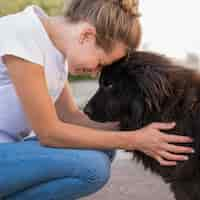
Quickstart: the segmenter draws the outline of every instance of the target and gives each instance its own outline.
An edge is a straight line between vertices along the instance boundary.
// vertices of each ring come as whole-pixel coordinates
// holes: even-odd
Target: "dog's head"
[[[102,122],[107,121],[119,121],[125,125],[122,126],[132,129],[136,129],[144,125],[148,120],[149,116],[152,120],[154,114],[160,112],[162,105],[172,93],[172,88],[170,80],[170,75],[169,71],[172,71],[172,62],[163,56],[156,54],[144,52],[133,52],[128,58],[124,58],[110,66],[105,67],[102,71],[99,81],[99,88],[95,95],[90,100],[84,109],[84,111],[91,119]]]

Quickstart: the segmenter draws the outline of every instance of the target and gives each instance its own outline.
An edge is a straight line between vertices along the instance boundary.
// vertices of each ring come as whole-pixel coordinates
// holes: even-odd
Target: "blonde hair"
[[[141,27],[139,19],[140,15],[138,11],[138,0],[65,0],[65,6],[64,15],[69,21],[74,23],[85,20],[92,24],[96,29],[96,40],[97,44],[101,47],[107,52],[111,51],[114,44],[118,41],[122,42],[126,45],[131,49],[136,49],[139,45],[141,37]]]

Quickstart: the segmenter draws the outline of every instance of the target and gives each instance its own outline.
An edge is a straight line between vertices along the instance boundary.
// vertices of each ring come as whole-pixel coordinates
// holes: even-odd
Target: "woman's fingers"
[[[175,153],[194,153],[194,149],[190,147],[179,146],[171,144],[165,144],[164,150],[165,149],[167,151]]]
[[[103,128],[107,130],[119,130],[119,127],[120,123],[118,122],[108,122],[104,123],[100,123],[102,124],[101,128]]]
[[[193,142],[193,139],[189,137],[185,136],[173,135],[164,134],[163,132],[163,136],[164,138],[167,142],[178,143],[188,143]],[[149,126],[152,128],[162,130],[166,130],[174,128],[176,124],[175,122],[169,123],[162,123],[156,122],[154,123],[153,123]]]
[[[160,154],[163,158],[168,160],[169,161],[183,161],[188,160],[188,156],[180,155],[173,154],[166,151],[161,151]]]
[[[138,134],[139,138],[141,139],[139,145],[138,144],[138,149],[142,151],[148,155],[156,159],[160,164],[160,165],[169,166],[173,166],[177,164],[177,161],[184,161],[188,159],[188,155],[180,155],[183,154],[192,153],[194,152],[192,148],[191,147],[179,146],[172,143],[189,143],[193,142],[193,139],[187,136],[171,135],[161,132],[159,131],[161,130],[174,128],[175,124],[176,123],[161,123],[155,122],[157,123],[153,123],[142,129],[142,134]]]
[[[189,137],[185,136],[171,135],[169,135],[165,134],[164,137],[165,140],[170,143],[170,142],[173,143],[189,143],[193,142],[193,139]]]
[[[101,124],[103,124],[113,126],[119,126],[120,122],[116,121],[117,122],[106,122]]]
[[[189,137],[185,136],[173,135],[164,134],[164,137],[167,142],[182,143],[193,142],[193,139]],[[151,126],[151,128],[162,130],[165,130],[174,128],[176,124],[175,122],[169,123],[162,123],[157,122],[153,123],[149,126]]]
[[[178,163],[175,161],[169,161],[165,160],[161,157],[160,156],[156,156],[155,159],[161,164],[159,165],[166,166],[174,166]]]
[[[174,128],[176,124],[175,122],[169,123],[165,123],[155,122],[150,125],[151,127],[152,128],[162,130],[166,130]]]
[[[116,121],[114,122],[108,122],[106,123],[112,124],[118,126],[120,125],[120,122]]]

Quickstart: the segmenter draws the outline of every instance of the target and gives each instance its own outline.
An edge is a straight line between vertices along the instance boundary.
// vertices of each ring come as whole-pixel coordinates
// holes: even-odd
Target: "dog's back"
[[[169,134],[185,135],[194,138],[194,143],[187,145],[192,145],[196,153],[190,156],[188,161],[180,162],[176,167],[162,167],[153,159],[140,152],[135,152],[135,156],[138,161],[142,161],[145,167],[150,169],[154,172],[160,174],[164,179],[166,181],[172,184],[172,188],[176,195],[177,199],[200,199],[200,195],[196,188],[199,183],[200,185],[200,76],[199,72],[176,64],[169,59],[163,56],[157,54],[144,52],[134,52],[127,61],[126,67],[131,70],[138,82],[138,88],[143,89],[144,95],[146,92],[146,98],[145,102],[148,102],[149,110],[144,114],[148,115],[143,118],[144,122],[141,127],[155,121],[165,122],[172,121],[176,121],[176,129],[166,132]],[[195,198],[190,198],[187,195],[192,192],[191,196]],[[127,121],[131,123],[131,118]],[[122,129],[124,128],[122,123]],[[126,130],[128,125],[126,124]],[[184,191],[186,195],[183,195]],[[181,198],[178,197],[179,194]]]

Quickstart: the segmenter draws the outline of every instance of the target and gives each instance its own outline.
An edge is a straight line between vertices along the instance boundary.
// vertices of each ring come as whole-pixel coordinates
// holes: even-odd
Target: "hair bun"
[[[124,10],[132,15],[136,16],[140,16],[139,9],[139,0],[122,0],[121,1],[120,0],[121,6]]]

